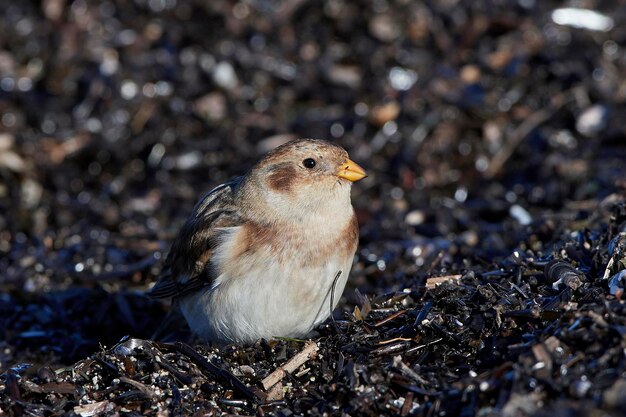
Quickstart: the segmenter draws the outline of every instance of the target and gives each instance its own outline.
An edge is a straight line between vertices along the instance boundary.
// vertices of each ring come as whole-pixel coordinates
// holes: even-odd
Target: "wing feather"
[[[211,259],[221,236],[225,228],[240,226],[241,218],[233,200],[233,195],[242,178],[237,178],[232,181],[218,186],[205,195],[194,207],[193,213],[183,226],[174,242],[166,259],[162,273],[154,287],[150,290],[149,295],[154,298],[162,298],[177,297],[197,290],[207,285],[211,285],[217,276],[217,271],[211,266]]]

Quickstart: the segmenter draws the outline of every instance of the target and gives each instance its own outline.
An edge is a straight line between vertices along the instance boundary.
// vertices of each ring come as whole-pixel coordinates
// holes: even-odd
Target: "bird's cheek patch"
[[[280,167],[275,169],[269,174],[268,179],[268,185],[272,190],[280,192],[287,192],[291,191],[295,179],[297,174],[295,167],[287,166],[289,167]]]
[[[348,225],[342,233],[343,250],[347,253],[355,253],[358,242],[359,236],[359,226],[358,221],[356,215],[353,215]]]

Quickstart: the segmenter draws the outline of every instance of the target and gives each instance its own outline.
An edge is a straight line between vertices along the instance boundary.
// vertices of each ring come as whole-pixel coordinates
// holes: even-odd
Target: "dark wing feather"
[[[222,232],[221,228],[237,226],[241,224],[239,213],[233,202],[233,195],[242,178],[238,178],[230,182],[220,185],[204,196],[196,205],[191,216],[182,227],[178,236],[173,243],[164,265],[163,271],[158,281],[148,294],[154,298],[164,298],[181,296],[211,284],[216,277],[216,272],[211,267],[211,259]]]

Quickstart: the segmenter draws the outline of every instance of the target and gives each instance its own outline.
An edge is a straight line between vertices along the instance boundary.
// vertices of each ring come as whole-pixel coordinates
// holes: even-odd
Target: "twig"
[[[156,102],[152,101],[143,101],[143,102],[139,109],[133,118],[131,122],[131,126],[133,133],[138,133],[142,132],[145,126],[148,121],[152,116],[156,108]]]
[[[603,276],[604,281],[610,277],[610,271],[613,266],[614,262],[614,257],[611,257],[608,262],[605,270]]]
[[[373,324],[373,327],[379,327],[400,316],[407,313],[408,310],[401,310],[392,314]]]
[[[459,281],[462,276],[463,275],[449,275],[447,276],[436,277],[428,278],[426,281],[426,288],[428,289],[432,289],[445,282],[449,281],[458,284]]]
[[[122,377],[119,377],[120,382],[130,385],[136,388],[150,398],[155,398],[156,395],[154,390],[148,386],[140,382],[134,380],[130,378],[124,376],[120,376]]]
[[[411,410],[413,403],[414,393],[410,391],[406,394],[405,398],[400,414],[401,417],[407,416]]]
[[[430,274],[439,263],[440,263],[444,256],[444,251],[439,251],[439,252],[435,258],[432,262],[427,271],[427,274]]]
[[[307,341],[303,349],[282,366],[277,368],[268,376],[262,380],[262,386],[266,391],[279,382],[285,377],[287,373],[291,373],[297,369],[307,361],[319,348],[316,343],[312,341]]]
[[[276,18],[279,23],[284,22],[288,22],[291,16],[308,3],[308,0],[291,0],[293,1],[285,2],[281,3],[280,7],[277,8],[276,13]]]
[[[536,111],[523,121],[512,133],[508,141],[494,156],[491,160],[484,174],[488,180],[496,176],[524,139],[536,128],[548,120],[560,109],[571,100],[574,95],[571,90],[567,90],[553,97],[552,102],[550,107]]]
[[[273,401],[278,401],[284,399],[284,392],[282,383],[279,382],[274,385],[268,390],[267,395],[266,401],[268,402]]]

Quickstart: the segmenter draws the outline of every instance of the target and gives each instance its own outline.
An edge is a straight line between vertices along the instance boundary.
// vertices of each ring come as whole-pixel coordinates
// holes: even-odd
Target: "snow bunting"
[[[358,225],[350,199],[351,183],[366,177],[365,170],[349,159],[344,148],[322,140],[302,139],[289,142],[271,151],[245,175],[215,188],[199,201],[171,247],[162,275],[149,294],[156,298],[174,297],[174,308],[179,308],[192,330],[204,339],[219,344],[234,343],[249,344],[261,338],[286,337],[302,337],[328,318],[344,290],[358,242]]]

